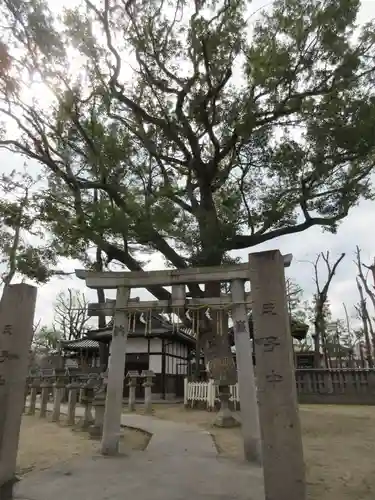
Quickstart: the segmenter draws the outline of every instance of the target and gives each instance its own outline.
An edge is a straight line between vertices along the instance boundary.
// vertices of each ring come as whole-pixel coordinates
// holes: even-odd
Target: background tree
[[[312,263],[314,268],[314,280],[316,287],[316,291],[314,295],[314,332],[313,336],[315,357],[314,360],[314,364],[316,368],[321,367],[321,361],[320,357],[321,353],[321,347],[322,345],[325,358],[326,366],[329,367],[327,345],[327,323],[330,319],[330,313],[328,299],[328,291],[338,266],[345,256],[343,252],[338,259],[332,265],[330,261],[330,253],[328,250],[326,253],[322,252],[317,256],[316,260]],[[325,265],[326,277],[324,282],[319,275],[319,263],[323,260]]]
[[[69,288],[67,292],[63,291],[58,294],[54,306],[54,330],[60,332],[62,340],[76,340],[81,338],[87,331],[87,324],[90,318],[87,315],[87,301],[85,295],[78,290],[74,290]]]
[[[4,26],[8,23],[5,55],[0,84],[0,111],[7,122],[14,124],[19,134],[3,135],[0,146],[38,161],[43,166],[46,182],[39,191],[40,218],[54,237],[54,250],[60,255],[80,258],[90,245],[96,245],[106,256],[106,263],[117,261],[134,271],[142,269],[138,251],[162,254],[169,265],[180,269],[192,265],[220,265],[230,251],[248,248],[283,235],[297,233],[317,225],[333,232],[359,199],[373,197],[370,175],[374,166],[375,124],[374,73],[374,24],[355,27],[360,0],[329,2],[297,0],[276,0],[254,25],[251,40],[248,36],[248,1],[195,2],[193,6],[177,0],[174,10],[151,0],[124,2],[86,0],[75,9],[66,9],[61,20],[51,13],[43,0],[16,3],[4,0],[0,8]],[[230,353],[225,336],[216,336],[213,324],[202,334],[214,347],[210,354],[219,358]],[[191,296],[219,295],[221,286],[216,283],[205,287],[189,286]],[[40,80],[45,95],[50,94],[50,100],[28,98]],[[148,290],[159,299],[170,299],[170,293],[160,286]],[[79,71],[69,63],[75,58],[81,62]],[[101,192],[96,202],[94,192]]]

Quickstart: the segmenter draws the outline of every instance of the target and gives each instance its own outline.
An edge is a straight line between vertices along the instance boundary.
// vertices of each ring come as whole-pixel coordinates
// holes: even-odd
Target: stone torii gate
[[[290,266],[292,255],[282,256],[278,250],[250,254],[248,263],[226,266],[143,272],[96,272],[77,270],[75,276],[85,280],[87,288],[117,289],[115,304],[92,304],[90,308],[107,315],[115,315],[109,364],[106,402],[101,449],[102,454],[113,455],[118,452],[120,435],[126,347],[129,324],[128,314],[132,311],[163,311],[174,308],[207,306],[212,309],[231,307],[235,338],[242,427],[245,457],[248,461],[263,465],[266,499],[271,500],[305,500],[305,475],[292,350],[292,342],[285,287],[284,267]],[[231,293],[220,297],[186,299],[186,285],[209,283],[207,282],[231,282]],[[137,301],[130,299],[130,289],[157,286],[172,286],[172,301]],[[255,381],[247,311],[251,307],[253,316],[257,382]],[[244,281],[250,281],[251,293],[245,293]]]

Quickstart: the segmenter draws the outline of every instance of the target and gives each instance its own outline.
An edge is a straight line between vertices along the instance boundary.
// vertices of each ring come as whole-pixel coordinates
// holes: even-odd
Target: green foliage
[[[46,244],[42,229],[38,220],[38,193],[35,189],[39,179],[31,177],[26,171],[19,173],[12,171],[9,175],[3,174],[0,179],[0,190],[1,194],[0,207],[0,247],[1,257],[0,262],[7,268],[2,277],[3,282],[9,284],[17,273],[41,283],[46,282],[51,275],[51,269],[56,263],[56,252]]]
[[[182,267],[190,264],[213,265],[221,263],[231,250],[247,248],[285,234],[303,231],[316,224],[332,232],[360,199],[374,197],[370,177],[374,163],[375,131],[375,100],[374,85],[375,27],[373,22],[359,28],[355,25],[360,1],[276,0],[266,13],[259,14],[249,38],[247,16],[250,3],[244,0],[187,3],[179,0],[171,6],[150,0],[112,4],[84,1],[75,9],[65,9],[61,18],[49,11],[44,1],[16,2],[4,0],[0,12],[9,29],[4,52],[5,70],[0,75],[0,112],[17,126],[18,135],[3,135],[0,146],[37,160],[43,165],[45,186],[35,203],[42,226],[54,234],[51,246],[56,254],[84,259],[93,243],[107,253],[108,261],[118,260],[134,271],[140,267],[135,251],[159,252],[171,266]],[[30,91],[38,89],[33,79],[50,99],[30,98]],[[28,252],[21,262],[30,262],[35,270],[34,256]],[[12,87],[5,85],[10,76],[20,83]],[[71,62],[79,59],[79,69]]]
[[[24,276],[34,279],[39,283],[46,283],[51,276],[51,266],[56,263],[56,256],[55,251],[47,248],[39,249],[41,248],[28,247],[23,250],[20,250],[16,258],[17,260],[17,271]]]

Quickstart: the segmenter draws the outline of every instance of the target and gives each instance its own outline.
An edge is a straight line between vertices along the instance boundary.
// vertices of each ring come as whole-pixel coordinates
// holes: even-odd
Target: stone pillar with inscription
[[[15,471],[21,420],[24,407],[25,387],[29,362],[29,352],[33,335],[33,325],[37,292],[35,287],[25,284],[5,286],[0,303],[0,496],[1,500],[8,500],[12,498],[13,485],[15,481]]]
[[[244,280],[234,280],[231,285],[231,291],[233,304],[232,309],[232,316],[236,350],[236,356],[239,390],[241,426],[244,443],[244,456],[247,461],[261,464],[261,442],[256,388],[251,343],[249,329],[249,323],[245,300]]]
[[[275,250],[250,254],[249,260],[255,347],[256,370],[258,394],[259,415],[262,440],[262,456],[264,472],[265,496],[268,500],[306,500],[306,485],[300,421],[299,417],[290,325],[285,287],[284,260],[280,252]]]
[[[125,360],[128,331],[128,316],[126,309],[130,294],[130,288],[121,287],[117,289],[117,293],[114,320],[114,326],[112,335],[111,350],[109,361],[106,400],[103,428],[103,434],[101,444],[101,453],[104,455],[114,455],[118,453],[121,434],[121,420],[123,396],[123,391],[125,367]]]

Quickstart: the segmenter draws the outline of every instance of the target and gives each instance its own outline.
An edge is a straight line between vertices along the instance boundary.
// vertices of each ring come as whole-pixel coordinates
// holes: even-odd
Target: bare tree
[[[357,267],[358,273],[358,277],[360,280],[366,293],[370,299],[375,312],[375,292],[371,288],[368,282],[368,273],[364,274],[363,269],[364,267],[369,270],[372,274],[374,279],[374,285],[375,283],[375,264],[367,266],[362,263],[361,256],[361,251],[358,245],[356,247],[356,260],[355,262]],[[371,287],[375,290],[375,286]]]
[[[87,301],[85,295],[78,290],[74,290],[69,288],[67,292],[60,292],[56,299],[54,309],[54,326],[57,331],[61,332],[61,336],[63,339],[70,340],[81,338],[87,330],[87,323],[89,320],[87,313]]]
[[[357,276],[356,280],[357,288],[359,293],[360,299],[359,305],[355,306],[358,313],[358,315],[362,322],[363,327],[363,331],[366,349],[366,359],[369,367],[372,368],[374,367],[372,352],[372,346],[374,342],[374,334],[367,308],[366,300],[363,291],[359,278]]]
[[[331,266],[330,259],[330,251],[325,252],[321,252],[313,263],[314,271],[314,281],[316,286],[314,316],[314,332],[313,336],[314,344],[314,367],[320,367],[320,347],[322,342],[326,365],[329,366],[329,361],[327,351],[325,348],[326,334],[326,311],[329,288],[338,266],[345,256],[343,252],[338,259]],[[324,262],[327,276],[324,285],[321,287],[321,281],[319,278],[319,264],[322,258]]]

